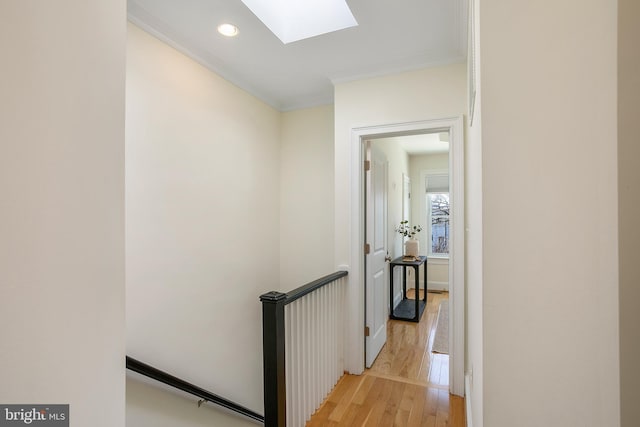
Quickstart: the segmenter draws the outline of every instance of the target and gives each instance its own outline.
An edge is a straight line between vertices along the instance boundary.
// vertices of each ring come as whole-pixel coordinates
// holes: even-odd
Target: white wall
[[[26,1],[5,1],[0,3],[0,48],[3,56],[0,89],[0,267],[2,342],[0,353],[0,402],[27,404],[70,403],[71,426],[111,427],[124,425],[124,175],[125,1],[95,2],[67,0],[54,2]]]
[[[127,75],[126,181],[127,354],[262,413],[263,409],[261,308],[258,298],[263,292],[277,288],[279,283],[279,159],[280,113],[134,26],[129,24],[128,31]],[[139,401],[134,390],[127,394],[127,404],[134,405]]]
[[[440,172],[449,170],[449,157],[447,153],[440,154],[420,155],[414,155],[410,156],[410,163],[412,190],[412,217],[415,223],[422,225],[423,231],[419,233],[418,238],[420,242],[421,252],[427,254],[429,249],[430,243],[428,239],[428,228],[426,202],[426,187],[425,174],[432,172]],[[441,290],[448,290],[449,270],[449,266],[448,259],[438,259],[430,258],[428,261],[428,289]]]
[[[466,367],[469,378],[469,389],[465,390],[467,407],[471,408],[467,416],[469,420],[469,426],[478,427],[483,427],[483,339],[484,335],[483,320],[483,279],[482,198],[482,88],[481,70],[479,66],[481,58],[480,27],[479,16],[476,12],[474,19],[475,70],[475,102],[473,124],[467,117],[467,143],[465,149],[465,183],[466,257],[465,275],[466,283],[466,325],[465,330],[467,334],[466,345]],[[473,6],[477,12],[481,0],[472,0]]]
[[[333,191],[334,113],[333,106],[324,106],[282,113],[282,127],[280,169],[280,268],[281,290],[288,291],[337,270],[334,265],[333,218],[334,200]]]
[[[640,358],[640,312],[638,305],[640,300],[640,266],[638,262],[640,251],[640,228],[637,223],[640,216],[640,192],[638,188],[640,181],[640,169],[638,165],[640,150],[637,122],[640,111],[638,100],[640,96],[640,51],[637,44],[640,39],[640,28],[638,24],[640,17],[640,3],[636,0],[619,0],[618,23],[618,135],[619,210],[620,294],[619,300],[620,308],[621,427],[631,427],[640,425],[640,405],[638,405],[638,384],[640,384],[640,368],[637,363]]]
[[[126,384],[127,394],[126,417],[126,425],[130,427],[141,427],[145,426],[160,427],[209,427],[213,426],[234,427],[253,427],[261,425],[250,419],[236,414],[209,403],[204,403],[199,407],[197,406],[198,398],[143,378],[136,374],[128,373]]]
[[[351,266],[351,212],[359,201],[351,199],[351,129],[355,127],[409,122],[462,115],[465,111],[466,66],[462,64],[452,65],[339,84],[335,88],[335,265],[345,264]],[[347,368],[356,372],[361,363],[363,353],[360,349],[362,340],[361,321],[364,317],[360,309],[351,309],[348,332],[349,342],[353,344],[346,363]],[[355,304],[360,299],[361,289],[351,281],[347,297],[350,304]]]
[[[484,374],[484,424],[492,427],[513,426],[516,419],[519,426],[619,426],[618,269],[616,74],[617,3],[606,0],[565,0],[558,2],[507,2],[496,0],[484,0],[480,3],[481,33],[483,198]]]

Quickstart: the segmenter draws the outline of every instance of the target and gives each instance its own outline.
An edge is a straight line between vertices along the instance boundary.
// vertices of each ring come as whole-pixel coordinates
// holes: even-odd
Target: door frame
[[[450,311],[449,328],[450,356],[450,393],[460,396],[464,396],[465,328],[465,313],[464,206],[464,140],[462,116],[437,119],[351,128],[350,149],[350,167],[351,171],[350,194],[354,209],[351,214],[350,282],[356,292],[351,294],[356,298],[347,302],[348,310],[353,310],[355,322],[359,323],[359,327],[349,329],[357,332],[358,336],[346,336],[347,359],[359,362],[349,370],[356,375],[364,371],[364,333],[363,335],[365,292],[364,283],[365,277],[363,247],[365,239],[364,228],[366,208],[364,201],[364,182],[365,141],[369,139],[409,135],[441,131],[450,133],[450,145],[449,158],[451,205],[451,246],[449,268],[449,307]]]

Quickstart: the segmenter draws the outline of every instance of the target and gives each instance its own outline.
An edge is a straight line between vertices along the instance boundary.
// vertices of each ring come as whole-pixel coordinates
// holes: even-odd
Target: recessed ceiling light
[[[227,37],[232,37],[236,36],[239,32],[238,28],[234,25],[226,23],[222,24],[217,27],[217,31],[221,34]]]

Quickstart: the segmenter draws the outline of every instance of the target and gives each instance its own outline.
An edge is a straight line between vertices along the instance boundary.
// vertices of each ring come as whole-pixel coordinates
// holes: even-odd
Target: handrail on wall
[[[285,426],[285,419],[286,389],[284,379],[285,375],[284,306],[349,274],[345,271],[339,271],[306,284],[287,293],[269,292],[259,297],[263,304],[263,340],[265,403],[265,416],[243,406],[208,391],[154,367],[126,355],[126,368],[130,370],[200,398],[204,401],[213,403],[264,424],[268,427],[276,426],[280,427]]]
[[[263,358],[265,427],[286,427],[286,394],[285,371],[285,306],[298,299],[339,279],[348,275],[348,271],[339,271],[311,282],[285,294],[277,291],[268,292],[260,296],[263,311]]]
[[[228,409],[259,422],[264,424],[264,416],[236,403],[208,391],[165,372],[126,355],[126,368],[130,370],[198,397],[205,401],[210,402]]]

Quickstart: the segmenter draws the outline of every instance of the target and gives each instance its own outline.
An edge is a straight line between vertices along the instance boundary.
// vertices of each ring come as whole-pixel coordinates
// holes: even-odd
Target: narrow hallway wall
[[[2,54],[2,77],[0,85],[0,321],[2,332],[0,351],[0,403],[5,404],[70,404],[69,420],[71,426],[120,427],[124,425],[125,376],[124,353],[125,320],[124,315],[125,274],[124,269],[124,137],[126,2],[121,0],[98,2],[79,0],[44,2],[26,1],[0,1],[0,50]]]
[[[288,291],[337,270],[334,264],[333,214],[334,206],[334,167],[333,163],[334,143],[334,110],[332,105],[328,105],[282,113],[282,128],[280,162],[280,268],[281,290]]]
[[[132,356],[259,412],[263,413],[261,308],[258,296],[279,286],[279,159],[280,113],[133,25],[129,24],[127,64],[126,187],[127,352]],[[128,393],[128,405],[141,401]]]
[[[640,217],[640,170],[638,163],[640,156],[640,139],[637,123],[637,119],[640,114],[639,100],[640,96],[640,52],[637,45],[640,38],[640,28],[638,24],[640,17],[640,3],[636,0],[619,0],[618,23],[618,166],[619,213],[620,313],[620,370],[621,392],[621,427],[634,427],[640,425],[640,409],[637,386],[640,382],[640,368],[638,364],[640,357],[640,291],[640,228],[638,221]]]
[[[520,427],[556,426],[619,427],[618,253],[617,144],[617,4],[608,0],[564,0],[557,2],[507,2],[496,0],[481,0],[479,13],[481,18],[483,241],[484,426],[513,427],[515,419]]]

